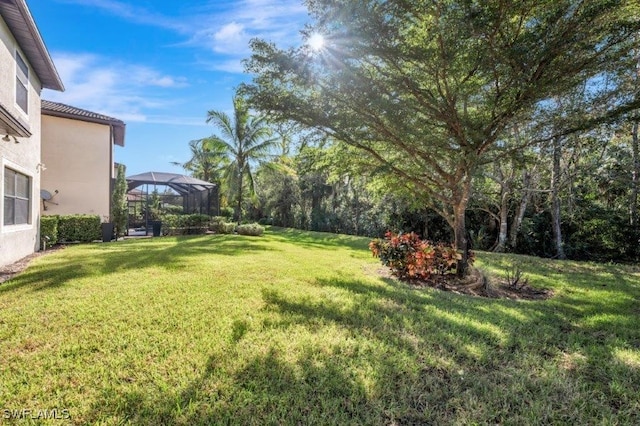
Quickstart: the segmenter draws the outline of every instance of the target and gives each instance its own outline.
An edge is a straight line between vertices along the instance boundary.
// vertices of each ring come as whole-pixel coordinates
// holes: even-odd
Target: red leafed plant
[[[438,243],[434,245],[428,241],[420,239],[418,235],[412,232],[395,234],[388,231],[383,239],[375,239],[370,242],[369,246],[374,256],[379,258],[384,266],[388,266],[394,275],[402,279],[428,279],[433,275],[442,275],[455,273],[458,261],[462,258],[462,254],[451,244]],[[469,262],[473,263],[473,256],[469,255]]]

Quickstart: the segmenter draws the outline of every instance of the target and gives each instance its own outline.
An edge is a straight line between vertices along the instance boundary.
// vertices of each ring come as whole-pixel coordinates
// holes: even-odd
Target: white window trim
[[[31,173],[24,167],[10,161],[3,157],[2,161],[0,175],[3,183],[0,189],[0,194],[2,202],[2,208],[0,208],[0,233],[9,233],[32,230],[36,227],[38,221],[36,215],[34,215],[34,203],[40,198],[36,198],[35,190],[35,182],[34,175]],[[13,170],[29,177],[31,184],[31,198],[30,209],[31,223],[11,225],[4,225],[4,174],[5,168],[9,168]]]
[[[30,64],[27,62],[26,57],[20,50],[16,49],[14,57],[14,77],[13,81],[14,87],[13,93],[15,109],[25,118],[28,120],[29,118],[29,111],[31,106],[29,102],[30,84],[30,75],[32,72]],[[22,108],[17,101],[17,91],[18,67],[17,58],[18,54],[26,66],[28,72],[26,77],[26,81],[27,111],[25,112]]]

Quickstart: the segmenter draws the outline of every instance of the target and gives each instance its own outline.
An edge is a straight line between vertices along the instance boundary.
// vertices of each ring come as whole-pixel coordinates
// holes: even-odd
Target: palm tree
[[[233,120],[225,113],[221,111],[208,111],[206,121],[215,125],[220,132],[220,136],[216,135],[206,139],[212,150],[225,149],[231,163],[226,167],[226,179],[231,189],[235,189],[236,195],[236,216],[238,223],[242,222],[242,214],[243,190],[246,179],[251,196],[255,194],[255,182],[251,167],[252,163],[259,162],[266,159],[270,150],[275,144],[274,140],[270,139],[271,133],[264,117],[251,115],[248,106],[243,98],[237,95],[233,98],[234,116]]]
[[[219,183],[222,177],[222,170],[229,164],[226,147],[208,137],[203,139],[193,140],[189,142],[189,146],[191,153],[191,157],[186,163],[172,162],[171,164],[179,166],[190,172],[193,177],[209,182]]]

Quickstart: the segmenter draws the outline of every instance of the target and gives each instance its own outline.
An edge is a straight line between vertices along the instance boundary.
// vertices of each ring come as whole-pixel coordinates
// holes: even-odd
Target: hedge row
[[[43,248],[45,241],[47,245],[52,245],[61,242],[89,242],[101,239],[101,218],[97,215],[66,215],[62,216],[52,215],[50,216],[42,216],[40,221],[41,245]]]
[[[56,214],[51,216],[42,216],[40,222],[41,248],[45,248],[45,242],[47,247],[58,243],[58,226],[59,218]]]
[[[226,217],[210,217],[206,215],[198,214],[190,215],[164,215],[162,218],[162,233],[165,235],[201,234],[210,231],[219,234],[230,234],[236,232],[241,235],[259,236],[263,234],[265,228],[257,224],[245,224],[237,226],[235,223],[228,223]]]
[[[41,241],[41,249],[45,245],[50,246],[62,242],[91,242],[102,238],[100,217],[96,215],[67,215],[61,216],[51,215],[41,217],[40,225]],[[236,232],[241,235],[261,236],[265,229],[258,224],[245,224],[237,226],[233,223],[227,223],[225,217],[212,217],[200,214],[191,215],[165,215],[162,219],[162,230],[164,235],[195,234],[204,233],[209,230],[219,234],[230,234]]]

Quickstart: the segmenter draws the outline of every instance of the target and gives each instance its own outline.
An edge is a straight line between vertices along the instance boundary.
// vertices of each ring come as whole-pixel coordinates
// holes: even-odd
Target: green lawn
[[[10,410],[66,409],[72,418],[52,424],[340,424],[640,424],[640,273],[639,268],[518,258],[532,284],[552,288],[556,295],[547,301],[518,301],[485,299],[411,287],[377,275],[378,264],[366,248],[369,239],[272,229],[262,237],[222,236],[167,237],[135,241],[73,246],[35,260],[27,271],[0,286],[0,418]],[[480,253],[477,265],[498,274],[515,256]]]

